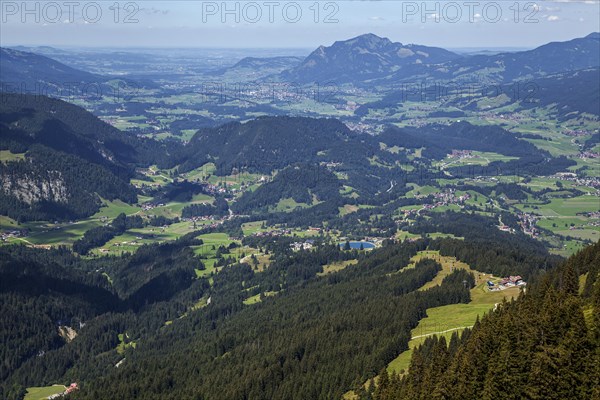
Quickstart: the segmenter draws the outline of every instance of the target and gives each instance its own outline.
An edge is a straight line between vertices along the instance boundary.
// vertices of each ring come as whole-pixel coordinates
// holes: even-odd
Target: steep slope
[[[461,337],[453,336],[448,347],[445,338],[430,338],[413,355],[408,374],[401,379],[395,376],[391,379],[384,372],[373,398],[377,400],[392,399],[486,399],[499,398],[564,399],[596,399],[600,394],[600,295],[600,242],[579,252],[558,268],[545,276],[516,301],[499,305],[498,310],[487,315]]]
[[[341,183],[336,176],[325,167],[303,164],[296,164],[286,168],[276,175],[273,181],[260,186],[255,191],[247,192],[232,205],[235,212],[248,213],[267,206],[275,206],[280,200],[287,199],[292,199],[297,203],[301,203],[312,205],[315,201],[320,202],[334,199],[340,197],[339,191],[341,187]]]
[[[46,380],[59,380],[74,364],[87,365],[94,371],[94,363],[101,359],[114,365],[120,357],[115,348],[127,338],[118,339],[135,316],[133,311],[169,300],[175,295],[187,291],[192,284],[195,295],[207,285],[207,281],[191,280],[194,275],[193,267],[198,266],[189,245],[200,243],[190,238],[166,244],[145,246],[134,256],[129,255],[115,260],[94,260],[80,258],[65,248],[47,250],[30,248],[23,246],[1,246],[0,251],[0,311],[5,319],[0,327],[0,338],[3,344],[0,350],[3,362],[0,366],[0,399],[23,399],[23,387],[38,384]],[[60,332],[66,328],[77,335],[73,341],[61,337]]]
[[[5,379],[12,374],[28,359],[39,358],[54,349],[60,348],[66,344],[59,334],[59,326],[67,326],[80,332],[81,328],[80,323],[99,315],[118,308],[119,300],[111,290],[106,279],[99,274],[90,274],[78,267],[79,261],[64,249],[46,251],[29,249],[24,247],[1,248],[0,252],[0,309],[4,319],[0,332],[3,345],[0,351],[3,361],[0,367],[0,382],[4,383]],[[4,399],[12,397],[3,391],[4,387],[0,383],[0,397]]]
[[[172,145],[142,138],[123,132],[99,119],[91,113],[78,106],[62,101],[43,96],[3,94],[3,100],[0,104],[0,122],[3,128],[2,142],[20,143],[22,149],[33,143],[39,143],[58,150],[83,157],[91,161],[108,165],[122,165],[128,163],[158,163],[167,162]]]
[[[126,134],[105,123],[81,108],[61,101],[39,96],[10,95],[5,94],[0,105],[0,149],[15,154],[24,154],[24,160],[0,163],[0,174],[2,178],[0,214],[23,220],[36,219],[69,219],[87,216],[97,211],[99,204],[98,196],[111,200],[116,198],[129,202],[136,200],[135,190],[129,184],[129,179],[132,175],[134,166],[161,163],[169,155],[168,146]]]
[[[117,368],[99,359],[91,376],[79,368],[82,389],[76,398],[165,399],[191,398],[245,399],[263,398],[292,400],[317,399],[338,399],[358,382],[377,372],[406,347],[412,329],[428,307],[469,302],[469,289],[474,283],[474,277],[464,271],[455,271],[444,279],[439,286],[422,291],[417,290],[436,276],[441,267],[433,260],[426,260],[411,268],[402,270],[417,252],[427,247],[427,242],[392,244],[361,255],[358,263],[326,276],[320,276],[324,265],[334,260],[344,260],[351,255],[334,244],[318,245],[311,251],[290,252],[289,241],[278,243],[271,238],[256,238],[254,244],[266,246],[277,254],[268,270],[256,272],[248,265],[227,266],[214,278],[209,305],[180,319],[139,341],[136,349],[127,353],[125,362]],[[510,258],[517,271],[524,262],[542,266],[546,257],[528,249]],[[502,259],[484,246],[464,241],[473,248],[468,253],[481,255],[492,263]],[[254,305],[243,305],[243,299],[267,290],[280,292]],[[277,246],[287,247],[288,256],[281,257]],[[39,359],[38,366],[43,366],[45,361]]]
[[[191,169],[211,161],[217,165],[218,173],[230,173],[233,168],[245,168],[251,171],[265,173],[299,162],[313,163],[322,161],[341,162],[368,162],[367,157],[377,151],[378,145],[365,135],[361,136],[351,131],[340,121],[333,119],[318,119],[298,117],[261,117],[243,124],[236,122],[213,128],[199,130],[189,143],[186,150],[190,156],[183,169]]]

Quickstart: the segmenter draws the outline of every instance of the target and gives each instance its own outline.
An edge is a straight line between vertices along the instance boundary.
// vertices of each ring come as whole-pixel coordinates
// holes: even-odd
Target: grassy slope
[[[50,396],[54,394],[63,393],[66,389],[66,387],[62,385],[52,385],[54,386],[40,387],[33,387],[27,388],[27,393],[24,400],[39,400],[46,399]]]
[[[410,349],[402,353],[388,365],[387,370],[391,372],[400,373],[408,368],[412,354],[412,349],[423,343],[426,337],[435,334],[444,335],[448,341],[454,331],[461,332],[464,328],[473,326],[478,316],[480,318],[487,312],[494,308],[495,304],[500,303],[505,298],[517,297],[520,289],[516,287],[497,292],[489,292],[486,286],[487,280],[498,281],[499,278],[473,270],[466,264],[453,257],[440,256],[438,251],[426,251],[420,252],[411,259],[411,263],[403,269],[415,268],[417,262],[422,259],[429,258],[438,261],[442,266],[442,270],[429,282],[422,286],[419,290],[426,290],[440,284],[445,277],[452,273],[454,267],[472,271],[476,279],[476,285],[471,291],[471,302],[467,304],[455,304],[427,309],[427,317],[421,320],[416,328],[412,330],[412,339],[408,345]],[[357,396],[352,390],[343,395],[345,400],[358,400]],[[369,386],[369,380],[364,386]],[[378,377],[374,377],[376,383]]]
[[[199,277],[205,277],[209,276],[216,271],[214,265],[217,261],[216,254],[217,249],[222,245],[226,247],[233,242],[241,244],[239,241],[230,240],[227,234],[223,233],[210,233],[198,236],[199,239],[202,239],[204,244],[199,246],[192,246],[193,249],[196,255],[207,257],[202,259],[202,261],[206,268],[205,270],[196,270],[196,275]],[[224,258],[231,256],[238,260],[241,258],[241,252],[248,252],[247,249],[237,247],[239,248],[232,249],[230,254],[224,254]],[[213,245],[216,249],[212,249]]]
[[[491,292],[486,289],[486,281],[499,279],[473,270],[466,264],[457,260],[453,257],[445,257],[434,251],[424,251],[413,257],[412,262],[407,268],[414,268],[415,263],[423,258],[431,258],[441,263],[443,268],[434,279],[418,290],[425,290],[440,284],[445,276],[449,275],[454,267],[473,271],[476,279],[476,287],[471,290],[471,302],[467,304],[456,304],[433,308],[427,310],[428,316],[420,321],[419,325],[412,331],[412,339],[409,343],[409,350],[401,354],[387,366],[389,371],[399,372],[408,368],[412,354],[412,349],[421,344],[426,337],[436,332],[441,332],[448,340],[454,331],[460,331],[466,327],[472,326],[478,317],[482,316],[505,298],[518,296],[519,288],[510,288],[506,290],[497,292]]]
[[[8,162],[24,160],[25,158],[25,153],[13,153],[8,150],[0,150],[0,162],[6,163]]]
[[[316,274],[319,276],[323,276],[342,270],[347,267],[347,266],[356,264],[359,260],[347,260],[345,261],[334,262],[323,266],[323,271],[324,272]]]

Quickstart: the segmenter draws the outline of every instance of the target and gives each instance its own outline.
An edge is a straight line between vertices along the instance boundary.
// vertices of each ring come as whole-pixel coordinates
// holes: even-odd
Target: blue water
[[[375,247],[374,243],[362,241],[351,241],[349,242],[351,249],[360,249],[361,244],[363,245],[363,249],[371,249]],[[341,242],[340,244],[339,242],[339,246],[343,248],[345,246],[345,242]]]

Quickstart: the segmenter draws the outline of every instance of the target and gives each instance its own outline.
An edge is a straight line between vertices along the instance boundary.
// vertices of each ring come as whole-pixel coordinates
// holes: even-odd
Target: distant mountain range
[[[507,82],[517,79],[543,77],[548,75],[600,66],[600,33],[593,33],[585,37],[563,42],[552,42],[531,50],[511,53],[503,53],[489,56],[485,55],[478,55],[464,58],[444,65],[448,72],[441,75],[446,77],[467,76],[488,76],[496,82]]]
[[[37,46],[33,47],[23,46],[15,46],[9,48],[17,51],[33,53],[50,57],[58,55],[68,55],[72,53],[64,50],[49,46]]]
[[[593,33],[585,37],[563,42],[552,42],[532,50],[497,54],[461,55],[440,48],[398,43],[370,34],[365,34],[349,40],[336,42],[329,47],[321,46],[309,55],[301,64],[282,73],[280,78],[304,84],[318,82],[366,84],[383,84],[428,78],[466,81],[477,79],[481,81],[504,82],[526,78],[541,77],[557,73],[600,66],[600,33]]]
[[[295,67],[301,63],[304,58],[293,56],[278,56],[276,57],[267,57],[263,58],[255,57],[245,57],[232,66],[220,69],[212,73],[215,75],[230,79],[237,82],[241,79],[245,79],[249,81],[259,80],[280,74],[285,71]]]
[[[124,81],[122,76],[111,76],[96,74],[71,67],[50,57],[65,58],[69,53],[61,50],[46,46],[31,48],[19,46],[14,48],[0,48],[0,91],[9,92],[42,94],[52,96],[56,95],[71,96],[78,93],[73,91],[79,90],[79,94],[83,91],[85,95],[94,95],[99,94],[112,95],[115,91],[115,80],[134,88],[143,87],[150,87],[157,88],[156,84],[144,79],[137,79]],[[114,53],[114,58],[123,57],[122,53]]]
[[[246,69],[275,68],[279,68],[288,69],[294,67],[302,62],[303,58],[292,56],[281,56],[277,57],[269,57],[265,58],[251,57],[245,57],[232,66],[218,71],[223,72],[235,70]]]
[[[518,79],[540,78],[565,72],[600,67],[600,33],[596,32],[583,37],[563,42],[552,42],[531,50],[514,52],[490,53],[483,52],[473,55],[459,54],[437,47],[397,43],[370,33],[343,41],[337,41],[330,46],[321,46],[305,58],[280,56],[263,58],[247,57],[230,67],[213,71],[214,75],[233,79],[250,80],[277,79],[301,84],[322,83],[344,84],[349,83],[361,86],[387,86],[403,82],[419,82],[425,79],[432,79],[462,83],[506,83]],[[11,49],[0,47],[0,82],[25,84],[29,87],[41,82],[55,85],[62,83],[103,83],[113,78],[89,73],[70,67],[43,55],[56,56],[64,52],[47,46],[32,48],[19,46]]]
[[[6,48],[0,48],[0,82],[7,87],[5,90],[23,85],[30,91],[35,89],[35,85],[45,84],[50,86],[63,88],[70,84],[82,84],[101,83],[105,82],[107,78],[70,67],[57,61],[43,55]]]

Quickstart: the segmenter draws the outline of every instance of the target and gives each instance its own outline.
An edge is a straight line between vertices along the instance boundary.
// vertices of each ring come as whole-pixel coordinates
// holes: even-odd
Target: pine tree
[[[596,284],[593,294],[594,320],[594,335],[593,339],[595,342],[596,349],[594,357],[594,363],[595,367],[592,371],[592,375],[590,379],[593,390],[592,395],[592,400],[600,400],[600,284]],[[600,282],[600,279],[596,280]]]
[[[441,398],[441,393],[436,391],[436,384],[441,378],[447,369],[449,364],[449,353],[445,337],[443,336],[437,339],[432,350],[431,359],[424,378],[421,393],[421,398],[426,399],[430,399]]]
[[[572,261],[567,263],[561,274],[561,289],[566,293],[574,296],[578,294],[579,290],[579,276]]]
[[[379,372],[379,379],[377,384],[377,388],[374,393],[374,397],[380,400],[385,400],[389,399],[388,392],[390,385],[390,381],[388,373],[385,367]]]

